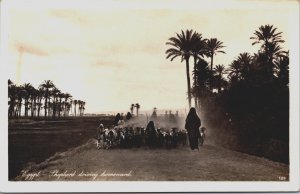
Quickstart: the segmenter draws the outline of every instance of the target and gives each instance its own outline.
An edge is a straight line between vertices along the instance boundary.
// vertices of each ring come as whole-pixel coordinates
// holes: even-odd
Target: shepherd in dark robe
[[[200,133],[199,128],[201,125],[201,121],[196,112],[195,108],[192,107],[189,112],[187,116],[186,121],[185,128],[187,129],[188,133],[190,146],[192,150],[197,149],[199,150],[198,145],[198,140],[200,137]]]
[[[156,132],[155,128],[154,123],[153,121],[150,121],[147,126],[146,129],[146,141],[147,145],[151,148],[154,148],[156,144]]]

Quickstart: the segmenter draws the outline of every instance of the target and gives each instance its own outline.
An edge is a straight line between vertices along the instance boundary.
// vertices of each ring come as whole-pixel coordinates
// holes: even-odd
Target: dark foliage
[[[80,100],[73,100],[71,94],[61,92],[54,84],[51,80],[45,80],[37,89],[33,87],[30,83],[26,83],[20,86],[16,85],[9,78],[8,83],[8,119],[14,119],[23,117],[28,118],[39,118],[43,108],[44,110],[44,118],[47,119],[52,118],[52,119],[69,116],[73,103],[74,105],[74,112],[76,117],[76,110],[79,115],[83,116],[85,108],[85,102]]]
[[[208,63],[203,58],[199,59],[197,64],[194,66],[193,77],[194,81],[192,91],[196,106],[205,116],[206,120],[213,132],[215,143],[237,150],[257,155],[267,157],[279,161],[289,163],[289,56],[288,52],[283,50],[280,44],[284,42],[281,32],[276,32],[277,29],[270,25],[264,25],[259,28],[251,38],[255,41],[253,44],[261,44],[260,50],[252,56],[248,53],[241,53],[225,70],[223,65],[218,65],[213,69],[209,69]],[[227,74],[227,80],[223,75]]]

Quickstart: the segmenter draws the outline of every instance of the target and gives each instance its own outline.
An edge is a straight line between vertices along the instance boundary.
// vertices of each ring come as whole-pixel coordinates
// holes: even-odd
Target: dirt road
[[[101,150],[97,150],[95,144],[95,140],[91,139],[85,144],[76,148],[71,149],[65,152],[56,154],[50,158],[39,164],[33,164],[24,169],[22,173],[14,180],[57,181],[79,180],[84,181],[116,180],[127,181],[279,181],[288,180],[289,176],[289,167],[288,165],[249,155],[209,145],[204,145],[199,152],[189,150],[188,147],[175,149],[150,149],[144,148]]]

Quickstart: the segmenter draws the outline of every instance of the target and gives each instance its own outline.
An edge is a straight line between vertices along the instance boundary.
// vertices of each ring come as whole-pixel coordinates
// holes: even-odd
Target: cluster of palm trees
[[[130,108],[131,114],[132,116],[133,114],[134,108],[136,108],[136,114],[138,117],[138,112],[141,107],[139,103],[135,103],[137,104],[131,104]]]
[[[172,60],[177,57],[181,57],[181,61],[185,61],[188,86],[188,92],[189,106],[191,106],[191,98],[195,98],[195,106],[205,115],[206,123],[209,123],[211,128],[215,128],[216,136],[220,136],[220,141],[227,145],[234,145],[238,149],[243,149],[254,154],[264,155],[267,151],[262,150],[262,144],[267,150],[268,146],[267,143],[276,141],[288,147],[289,139],[289,52],[283,49],[282,43],[284,43],[282,36],[282,32],[272,25],[261,25],[254,33],[250,40],[253,40],[252,45],[259,45],[258,51],[253,54],[246,52],[240,53],[230,64],[226,64],[227,68],[221,64],[214,66],[213,62],[215,53],[225,53],[222,49],[224,48],[223,43],[216,39],[203,39],[201,34],[192,30],[183,31],[175,37],[170,38],[166,45],[172,46],[166,52],[168,58]],[[194,57],[193,82],[192,87],[190,83],[189,64],[189,58]],[[283,154],[274,156],[276,160],[288,162],[288,151]],[[231,144],[232,136],[236,136],[237,142]],[[230,134],[228,138],[230,142],[226,142],[224,134]],[[285,149],[284,146],[279,149]]]
[[[70,110],[72,113],[72,105],[74,105],[74,115],[77,116],[78,115],[83,116],[85,108],[85,102],[80,100],[73,100],[71,94],[61,92],[54,84],[51,80],[45,80],[37,89],[33,87],[29,82],[19,86],[15,84],[9,79],[8,82],[8,116],[10,119],[24,117],[28,118],[29,117],[33,118],[35,117],[39,118],[43,115],[46,119],[48,117],[56,118],[65,117],[70,115]]]
[[[187,84],[188,90],[187,95],[188,93],[188,99],[189,107],[191,107],[191,100],[193,95],[195,99],[195,105],[197,105],[199,96],[196,90],[197,89],[198,73],[199,68],[204,68],[202,67],[197,67],[203,65],[204,59],[206,57],[210,58],[210,71],[209,75],[210,79],[209,80],[212,85],[213,81],[213,62],[214,56],[218,53],[226,53],[222,49],[225,47],[222,42],[215,38],[206,39],[202,37],[202,34],[192,30],[186,30],[185,32],[181,30],[181,33],[176,33],[176,37],[171,37],[166,44],[172,47],[166,50],[167,57],[166,55],[167,60],[169,57],[172,62],[176,57],[181,57],[181,61],[185,61],[186,67]],[[194,65],[194,87],[192,91],[190,80],[189,69],[189,59],[193,57]],[[216,68],[223,67],[224,66],[217,66]],[[205,67],[205,70],[208,70],[208,67]]]
[[[261,44],[260,50],[253,55],[246,52],[239,54],[237,58],[226,68],[223,64],[219,64],[214,67],[213,61],[216,54],[221,53],[225,54],[223,42],[215,38],[206,39],[202,37],[202,34],[192,30],[181,31],[181,33],[176,33],[176,37],[171,37],[166,44],[172,47],[166,50],[166,58],[172,61],[177,57],[181,57],[181,62],[185,61],[188,92],[187,91],[189,107],[191,107],[191,102],[192,96],[195,100],[195,107],[200,108],[201,100],[214,92],[219,93],[240,81],[249,81],[253,84],[259,84],[262,82],[267,82],[278,78],[282,85],[288,86],[288,52],[283,50],[280,44],[284,42],[281,37],[282,32],[277,32],[277,28],[274,28],[273,25],[262,25],[255,31],[254,36],[250,38],[254,40],[253,44]],[[193,58],[194,63],[193,76],[193,82],[192,87],[190,81],[189,59]]]

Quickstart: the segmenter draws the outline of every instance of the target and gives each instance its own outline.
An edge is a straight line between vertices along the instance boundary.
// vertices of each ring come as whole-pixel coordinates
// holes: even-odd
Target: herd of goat
[[[176,128],[172,128],[168,130],[164,129],[149,127],[145,128],[141,127],[126,127],[120,126],[109,128],[104,128],[103,124],[99,124],[101,125],[97,128],[97,149],[108,149],[116,147],[125,148],[139,148],[143,146],[147,146],[150,148],[167,148],[169,149],[187,145],[188,139],[188,135],[186,130],[180,130]]]

